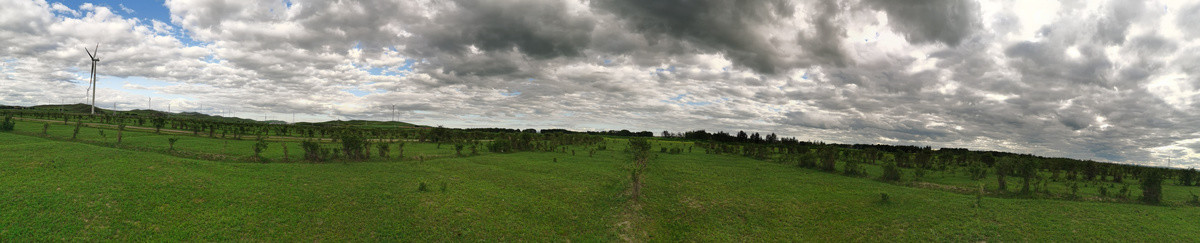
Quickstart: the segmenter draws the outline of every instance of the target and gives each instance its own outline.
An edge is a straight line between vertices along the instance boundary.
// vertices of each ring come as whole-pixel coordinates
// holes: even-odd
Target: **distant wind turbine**
[[[91,68],[91,87],[90,89],[92,97],[91,102],[91,114],[94,115],[95,113],[95,102],[96,84],[96,80],[97,76],[96,74],[97,68],[97,64],[101,60],[97,58],[98,54],[98,43],[93,51],[89,51],[85,46],[85,52],[87,52],[90,58],[92,63]]]

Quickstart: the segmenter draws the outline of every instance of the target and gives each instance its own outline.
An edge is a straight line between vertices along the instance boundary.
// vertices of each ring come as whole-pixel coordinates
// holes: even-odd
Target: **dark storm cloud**
[[[1070,109],[1058,112],[1058,121],[1072,130],[1079,130],[1084,129],[1090,127],[1095,120],[1095,116],[1084,111],[1080,109],[1076,108],[1077,109]]]
[[[422,124],[584,129],[709,130],[751,130],[832,142],[933,145],[1119,161],[1155,161],[1172,156],[1196,156],[1200,123],[1200,52],[1195,39],[1200,33],[1193,20],[1200,15],[1200,4],[1132,1],[1017,1],[981,2],[961,0],[765,1],[690,0],[643,1],[625,0],[557,0],[259,1],[167,0],[178,33],[159,32],[142,22],[120,16],[103,7],[79,8],[80,15],[67,15],[73,6],[50,6],[34,1],[0,7],[0,77],[16,85],[0,91],[0,102],[43,103],[41,96],[64,98],[78,92],[79,70],[87,66],[78,49],[95,37],[111,48],[102,64],[105,75],[139,77],[168,82],[165,87],[137,86],[141,90],[196,98],[175,106],[203,103],[257,111],[312,113],[331,119],[381,119],[397,104],[405,120]],[[132,96],[122,104],[145,101]]]
[[[928,43],[939,42],[953,46],[957,45],[980,28],[979,4],[972,0],[872,0],[865,3],[869,6],[886,11],[890,26],[894,29],[905,34],[905,38],[911,43]]]
[[[430,49],[410,48],[416,52],[421,53],[435,50],[460,55],[467,53],[470,46],[486,51],[510,51],[515,49],[533,58],[552,58],[562,56],[579,56],[590,40],[590,34],[595,24],[591,18],[570,13],[563,1],[528,0],[524,1],[499,1],[461,0],[455,2],[456,7],[435,17],[431,24],[419,30],[420,38],[427,40],[424,44]]]
[[[781,18],[789,18],[795,13],[790,2],[780,0],[760,1],[736,1],[714,0],[693,1],[689,0],[650,1],[628,0],[598,0],[591,2],[593,6],[607,10],[628,21],[629,27],[643,33],[652,45],[661,42],[686,41],[701,46],[703,51],[714,51],[722,53],[736,64],[764,73],[774,73],[784,68],[785,62],[770,38],[756,30],[761,26],[774,24]]]
[[[1097,25],[1096,36],[1101,40],[1108,43],[1122,44],[1126,39],[1128,30],[1134,18],[1138,17],[1144,9],[1145,3],[1141,0],[1113,0],[1108,2],[1107,7],[1108,14],[1104,15]]]
[[[795,111],[786,113],[784,119],[780,120],[779,122],[790,125],[802,126],[814,128],[829,129],[845,128],[847,126],[839,118],[826,115],[821,115],[813,112]]]
[[[452,74],[474,76],[484,76],[505,75],[514,73],[521,70],[516,61],[499,55],[495,56],[465,57],[456,59],[454,63],[446,63],[454,65],[449,65],[442,71],[446,74]]]
[[[1021,42],[1008,47],[1003,51],[1009,58],[1009,65],[1018,68],[1025,77],[1036,79],[1030,81],[1059,86],[1076,84],[1107,85],[1108,72],[1113,65],[1101,47],[1090,45],[1080,45],[1076,47],[1080,56],[1073,60],[1065,55],[1066,49],[1061,43],[1031,42]],[[1073,83],[1057,83],[1067,81]]]
[[[841,10],[838,2],[833,0],[822,0],[817,6],[817,11],[819,14],[810,19],[813,29],[813,33],[800,33],[798,37],[799,43],[809,55],[813,59],[820,64],[828,64],[837,67],[844,67],[853,62],[848,56],[841,43],[841,39],[846,37],[846,30],[841,26],[841,22],[836,19],[840,15]]]

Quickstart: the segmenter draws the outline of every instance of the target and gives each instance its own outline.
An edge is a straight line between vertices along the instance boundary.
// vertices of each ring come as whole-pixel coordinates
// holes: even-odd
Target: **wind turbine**
[[[94,115],[95,113],[95,104],[96,82],[96,77],[97,65],[99,61],[98,57],[98,43],[93,51],[88,50],[85,46],[85,52],[87,52],[90,58],[92,63],[91,68],[91,86],[90,90],[92,94],[91,105],[91,114]]]

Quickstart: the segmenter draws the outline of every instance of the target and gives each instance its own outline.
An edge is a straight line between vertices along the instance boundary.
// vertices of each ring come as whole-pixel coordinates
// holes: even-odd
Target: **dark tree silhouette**
[[[1161,201],[1162,193],[1161,183],[1162,185],[1163,176],[1160,170],[1156,168],[1146,168],[1142,174],[1141,179],[1141,186],[1143,193],[1141,201],[1151,204],[1157,204]]]

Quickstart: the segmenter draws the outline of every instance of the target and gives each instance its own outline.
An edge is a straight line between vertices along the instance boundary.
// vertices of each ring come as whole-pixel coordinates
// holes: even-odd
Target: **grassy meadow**
[[[1081,186],[1079,199],[1016,197],[995,191],[995,175],[972,181],[960,172],[931,171],[918,178],[905,168],[901,182],[881,182],[879,165],[863,165],[867,176],[849,176],[729,154],[707,154],[687,141],[651,140],[654,152],[644,173],[641,199],[634,200],[629,196],[631,159],[626,138],[605,138],[602,148],[574,144],[552,152],[491,153],[480,147],[476,154],[458,155],[452,145],[407,141],[403,158],[374,156],[366,161],[314,163],[300,161],[299,141],[273,139],[262,155],[268,163],[253,160],[253,139],[236,140],[138,130],[124,130],[121,144],[116,144],[117,130],[84,126],[73,141],[73,124],[21,120],[13,132],[0,132],[0,241],[232,241],[255,240],[304,241],[713,241],[1131,241],[1182,242],[1200,239],[1200,208],[1186,204],[1192,188],[1164,182],[1164,205],[1147,205],[1101,198],[1096,189],[1113,183],[1103,181]],[[981,183],[988,191],[987,197],[961,188],[978,188]],[[1052,183],[1047,190],[1061,192],[1068,190],[1062,183]],[[684,148],[680,153],[659,153],[661,147]],[[1009,180],[1010,192],[1020,189],[1020,178]],[[1123,182],[1139,195],[1136,179]],[[171,151],[167,138],[179,138]],[[51,124],[44,135],[43,124]]]

